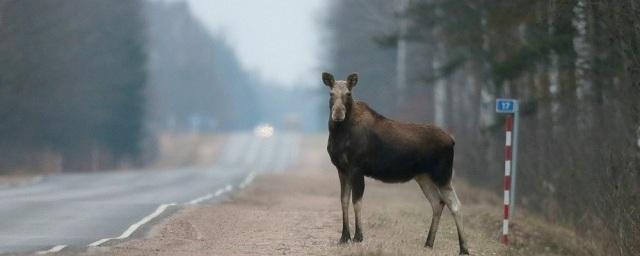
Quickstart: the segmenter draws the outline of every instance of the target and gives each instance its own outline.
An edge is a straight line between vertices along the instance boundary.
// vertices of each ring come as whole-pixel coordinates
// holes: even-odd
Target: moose
[[[387,183],[403,183],[414,179],[432,206],[433,215],[425,246],[433,248],[434,242],[442,211],[445,205],[450,209],[456,224],[461,254],[465,255],[469,253],[463,230],[461,204],[452,185],[454,150],[454,139],[446,132],[435,125],[407,123],[391,120],[376,112],[365,103],[354,99],[351,92],[358,82],[358,73],[352,73],[344,80],[335,80],[332,74],[324,72],[322,76],[323,83],[330,88],[330,116],[328,124],[329,134],[327,150],[333,165],[337,168],[341,189],[340,195],[341,199],[343,225],[340,243],[347,243],[351,238],[349,226],[349,196],[352,200],[355,214],[355,225],[354,242],[361,242],[363,238],[361,209],[365,185],[365,176]]]

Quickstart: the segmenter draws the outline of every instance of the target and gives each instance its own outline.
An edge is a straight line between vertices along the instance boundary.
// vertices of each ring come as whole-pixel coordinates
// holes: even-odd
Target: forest
[[[224,40],[222,35],[214,35],[209,31],[192,15],[187,2],[148,2],[145,9],[148,27],[148,94],[150,122],[154,130],[191,131],[214,131],[250,128],[260,114],[257,104],[246,104],[258,100],[256,85],[262,83],[259,78],[243,70],[231,47]]]
[[[537,1],[527,0],[505,1],[488,0],[474,1],[459,0],[345,1],[332,0],[324,21],[329,50],[323,58],[334,72],[344,77],[351,72],[360,72],[360,82],[354,94],[388,117],[412,122],[433,122],[446,128],[456,139],[455,175],[474,185],[502,194],[502,177],[504,169],[504,116],[495,113],[495,98],[514,98],[519,100],[521,117],[518,159],[517,204],[519,208],[576,230],[598,248],[592,254],[615,255],[637,255],[640,251],[640,82],[640,4],[633,0],[610,1],[598,0]]]
[[[182,2],[127,0],[68,0],[32,1],[0,0],[0,141],[0,174],[18,174],[92,171],[144,166],[155,157],[158,135],[164,132],[220,131],[252,127],[259,117],[256,90],[261,81],[244,70],[231,48],[223,39],[207,30],[192,15],[187,4]]]
[[[5,1],[0,1],[0,65],[0,121],[0,169],[17,171],[40,170],[72,170],[95,169],[99,165],[108,165],[123,160],[134,162],[139,154],[144,127],[142,122],[144,86],[146,82],[144,40],[144,24],[140,13],[141,3],[137,1]]]

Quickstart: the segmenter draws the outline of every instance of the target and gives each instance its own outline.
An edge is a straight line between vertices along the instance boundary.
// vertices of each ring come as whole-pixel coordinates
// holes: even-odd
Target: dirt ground
[[[317,136],[303,142],[300,163],[286,172],[262,174],[248,187],[219,203],[186,207],[152,228],[145,237],[124,242],[109,247],[89,250],[81,254],[96,255],[457,255],[458,244],[454,221],[449,212],[445,209],[433,250],[423,246],[431,216],[430,206],[415,182],[390,185],[367,179],[363,206],[364,228],[364,242],[338,245],[341,228],[341,216],[338,179],[335,169],[330,165],[324,146],[325,138]],[[492,194],[472,187],[461,180],[455,180],[456,188],[463,205],[464,224],[472,255],[585,255],[582,242],[571,232],[527,215],[521,209],[513,227],[512,247],[508,249],[498,242],[501,225],[501,200]],[[353,211],[350,220],[353,226]]]

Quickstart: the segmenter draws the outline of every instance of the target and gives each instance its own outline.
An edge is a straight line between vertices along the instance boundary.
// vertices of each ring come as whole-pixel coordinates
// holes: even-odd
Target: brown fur
[[[340,122],[329,121],[329,134],[328,151],[334,165],[340,169],[347,170],[358,169],[353,171],[384,182],[405,182],[411,180],[417,175],[423,173],[429,174],[436,184],[443,186],[450,182],[452,175],[452,168],[454,140],[443,130],[433,125],[423,124],[404,123],[388,119],[371,109],[366,103],[356,100],[344,121]]]
[[[365,176],[389,183],[406,182],[413,179],[417,181],[434,208],[434,216],[426,245],[432,247],[442,208],[445,204],[452,210],[458,227],[461,254],[468,254],[462,231],[461,217],[458,213],[459,203],[451,182],[453,174],[454,140],[450,135],[435,125],[398,122],[384,117],[369,107],[366,103],[354,100],[350,94],[358,80],[357,74],[351,74],[346,80],[336,81],[331,74],[323,73],[323,82],[331,88],[329,130],[329,134],[327,150],[333,163],[338,170],[341,186],[341,195],[343,215],[343,228],[341,242],[347,242],[350,238],[348,219],[349,196],[351,194],[355,212],[356,221],[354,241],[363,241],[360,216],[361,201],[365,185],[364,180]],[[435,188],[430,188],[431,181],[435,184]]]

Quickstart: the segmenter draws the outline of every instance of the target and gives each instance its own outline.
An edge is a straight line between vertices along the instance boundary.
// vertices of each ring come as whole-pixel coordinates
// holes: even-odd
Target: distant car
[[[254,130],[254,135],[258,137],[264,138],[268,138],[274,135],[274,127],[269,124],[265,123],[266,124],[261,124],[255,127]]]

